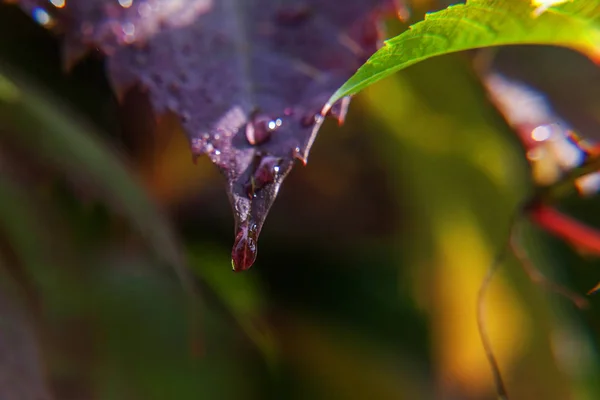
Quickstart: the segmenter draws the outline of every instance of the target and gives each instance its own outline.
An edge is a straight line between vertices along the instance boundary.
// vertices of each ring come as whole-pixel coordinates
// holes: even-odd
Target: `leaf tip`
[[[345,96],[331,107],[328,115],[330,115],[337,120],[339,126],[343,125],[345,121],[351,99],[350,96]]]
[[[302,166],[306,166],[308,161],[305,153],[304,155],[299,147],[296,147],[293,151],[293,157],[298,160],[304,165]]]

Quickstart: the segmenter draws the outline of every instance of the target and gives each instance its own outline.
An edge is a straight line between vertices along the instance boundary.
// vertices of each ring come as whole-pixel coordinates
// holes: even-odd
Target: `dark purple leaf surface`
[[[378,26],[382,12],[391,11],[394,0],[65,0],[22,0],[18,3],[39,22],[64,34],[64,60],[69,66],[91,48],[98,48],[106,54],[109,76],[118,94],[137,84],[147,90],[156,113],[173,112],[178,115],[188,135],[194,157],[205,154],[220,168],[227,180],[229,195],[236,221],[236,237],[232,255],[234,270],[244,270],[251,266],[256,256],[256,242],[267,214],[284,179],[297,159],[305,163],[322,120],[321,111],[329,96],[376,50],[380,39]],[[330,113],[341,121],[346,111],[348,100],[333,107]]]

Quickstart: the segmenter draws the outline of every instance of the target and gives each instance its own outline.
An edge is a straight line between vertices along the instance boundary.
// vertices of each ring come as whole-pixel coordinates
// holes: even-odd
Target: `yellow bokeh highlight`
[[[434,368],[440,394],[457,392],[472,398],[488,398],[494,391],[491,370],[483,349],[477,326],[477,295],[484,276],[495,255],[506,239],[509,221],[524,187],[517,177],[526,175],[525,163],[519,159],[509,140],[480,111],[467,106],[484,102],[471,77],[455,59],[445,58],[430,61],[386,80],[364,91],[365,104],[380,122],[388,138],[382,138],[382,151],[388,154],[388,166],[404,176],[399,196],[412,198],[410,221],[403,221],[413,232],[401,239],[403,256],[406,261],[415,301],[428,317]],[[485,299],[485,323],[495,354],[507,380],[525,357],[532,339],[532,327],[527,306],[523,303],[505,274],[497,274]]]
[[[487,269],[493,258],[495,249],[483,239],[484,235],[478,227],[476,221],[462,210],[448,210],[449,215],[437,219],[436,236],[435,241],[438,248],[436,271],[430,294],[434,299],[432,303],[432,330],[434,338],[434,346],[441,382],[450,381],[468,389],[474,396],[481,396],[490,390],[491,378],[489,365],[483,351],[477,327],[476,316],[477,293]],[[485,321],[495,354],[500,364],[508,370],[523,349],[529,329],[526,316],[509,284],[499,276],[496,276],[485,299]]]
[[[157,145],[149,149],[146,153],[141,155],[137,165],[138,173],[151,195],[160,203],[167,206],[171,206],[195,197],[202,192],[203,188],[215,183],[222,184],[217,169],[211,164],[207,157],[198,157],[196,166],[192,160],[189,142],[178,121],[171,115],[165,115],[159,119],[156,129]]]

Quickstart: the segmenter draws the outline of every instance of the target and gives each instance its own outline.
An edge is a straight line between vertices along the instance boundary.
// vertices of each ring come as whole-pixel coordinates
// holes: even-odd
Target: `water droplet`
[[[202,143],[199,139],[193,138],[191,141],[191,147],[193,154],[200,153],[202,148]]]
[[[313,113],[311,114],[305,115],[305,116],[301,118],[300,123],[302,127],[307,128],[312,127],[317,122],[317,118],[318,114]]]
[[[250,268],[255,262],[257,254],[257,229],[256,224],[249,224],[247,220],[239,227],[232,251],[232,266],[234,271],[237,272],[244,271]]]
[[[121,28],[124,35],[123,39],[125,43],[133,43],[135,40],[135,26],[132,22],[127,22],[123,24]]]
[[[221,152],[222,151],[216,150],[214,152],[215,157],[216,156],[220,156]]]
[[[259,189],[270,183],[274,182],[277,174],[279,171],[279,164],[281,163],[281,159],[276,157],[268,156],[264,156],[261,160],[254,174],[255,188]]]
[[[552,125],[540,125],[535,128],[531,133],[531,138],[535,141],[545,141],[549,139],[553,136],[554,131],[553,133]]]
[[[50,0],[50,3],[57,8],[61,8],[65,7],[66,3],[66,1],[64,0]]]
[[[46,10],[40,7],[37,7],[33,10],[32,15],[33,19],[39,24],[46,27],[50,26],[52,23],[52,19],[51,17]]]
[[[246,125],[246,137],[248,141],[251,145],[259,145],[265,142],[270,139],[272,133],[283,125],[283,121],[281,118],[273,119],[269,117],[263,116],[254,117],[253,120]]]
[[[133,2],[133,0],[118,0],[119,3],[121,7],[126,8],[128,8],[132,6]]]
[[[248,196],[250,198],[256,197],[256,193],[266,185],[275,182],[277,176],[280,172],[281,168],[280,169],[281,158],[270,156],[265,156],[261,158],[259,163],[250,179],[250,183],[246,185],[245,189]]]

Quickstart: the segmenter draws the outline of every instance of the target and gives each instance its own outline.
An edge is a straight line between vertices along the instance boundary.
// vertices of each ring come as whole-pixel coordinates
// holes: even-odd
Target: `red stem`
[[[539,204],[529,209],[529,214],[533,221],[555,236],[563,239],[576,247],[580,247],[596,255],[600,255],[600,231],[586,225],[546,205]]]

